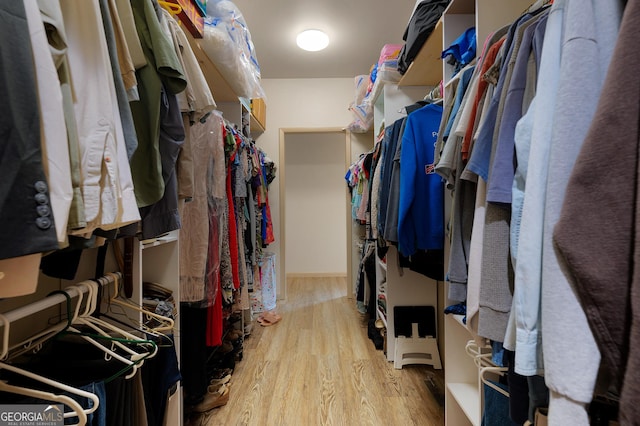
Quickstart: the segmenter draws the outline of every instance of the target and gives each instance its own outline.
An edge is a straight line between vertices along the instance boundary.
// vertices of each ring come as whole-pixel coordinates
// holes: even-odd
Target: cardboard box
[[[262,128],[263,130],[266,129],[266,105],[263,99],[259,98],[251,99],[250,105],[251,107],[251,112],[253,116]]]

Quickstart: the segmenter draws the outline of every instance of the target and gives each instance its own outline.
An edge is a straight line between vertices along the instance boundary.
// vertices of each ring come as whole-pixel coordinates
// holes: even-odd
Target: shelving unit
[[[387,329],[387,351],[386,356],[388,361],[394,361],[395,349],[394,322],[393,312],[394,306],[435,306],[437,312],[442,312],[438,307],[438,296],[437,282],[415,272],[405,269],[401,275],[396,261],[397,257],[397,249],[392,246],[387,253],[385,266],[377,261],[376,270],[376,304],[380,293],[384,294],[386,299],[386,316],[377,308],[378,318],[383,320]],[[374,99],[374,129],[379,129],[382,122],[388,126],[398,119],[404,116],[404,107],[410,105],[423,98],[432,87],[427,85],[417,86],[400,86],[396,84],[386,83],[378,90],[378,97]],[[383,275],[386,281],[385,285],[386,291],[382,292],[380,286]],[[441,347],[442,336],[438,335],[438,340]]]
[[[453,68],[441,59],[441,53],[461,34],[470,27],[476,27],[479,55],[483,43],[492,32],[511,23],[529,7],[533,0],[515,0],[508,2],[497,0],[452,0],[413,62],[397,85],[385,85],[381,90],[374,109],[374,128],[378,128],[383,119],[387,126],[400,117],[400,107],[421,98],[426,92],[426,88],[444,83],[444,97],[455,95],[447,89],[447,84],[453,75]],[[445,421],[447,425],[480,425],[482,414],[482,389],[479,377],[479,368],[473,358],[466,351],[467,344],[473,337],[459,315],[444,315],[443,327],[438,328],[440,349],[444,348],[445,380]],[[406,273],[400,278],[395,261],[395,247],[388,251],[387,292],[387,326],[389,335],[387,359],[393,358],[393,314],[393,307],[407,303],[436,305],[435,295],[426,295],[424,283],[421,288],[415,286],[419,279]],[[447,193],[445,197],[445,218],[450,218],[451,198]],[[443,296],[437,312],[442,312],[441,307],[456,303]],[[449,242],[445,240],[445,253],[449,254]],[[448,256],[445,256],[445,272],[448,268]],[[443,295],[448,294],[448,285],[444,286]],[[428,287],[436,289],[436,284]]]
[[[470,27],[475,26],[479,45],[477,49],[479,55],[483,43],[490,33],[514,21],[530,4],[532,0],[517,0],[506,2],[495,0],[452,0],[429,38],[399,83],[400,87],[410,84],[436,84],[442,80],[445,88],[444,97],[455,95],[446,90],[447,83],[452,76],[452,70],[449,65],[440,59],[440,52],[445,49],[464,31]],[[459,315],[445,315],[444,322],[445,406],[445,423],[452,426],[469,425],[480,425],[482,416],[482,389],[479,377],[479,370],[472,357],[467,354],[465,348],[467,344],[473,337]],[[445,195],[445,217],[448,218],[451,207],[451,198]],[[445,239],[445,253],[449,253],[449,244]],[[454,301],[444,300],[445,307],[451,305]],[[445,272],[448,268],[448,259],[445,255]],[[444,294],[448,294],[448,285],[445,285]],[[440,51],[436,56],[438,45]]]
[[[145,244],[135,238],[133,257],[133,287],[134,291],[132,300],[142,305],[142,296],[143,282],[153,282],[171,290],[176,302],[180,301],[179,262],[179,231],[176,230]],[[176,425],[182,424],[182,386],[169,398],[166,420],[167,424]],[[180,304],[176,303],[176,310],[177,314],[174,321],[174,342],[179,364],[180,362]]]

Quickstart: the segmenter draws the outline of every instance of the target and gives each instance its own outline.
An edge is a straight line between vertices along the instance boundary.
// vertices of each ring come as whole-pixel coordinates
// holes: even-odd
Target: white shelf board
[[[480,425],[481,419],[479,418],[480,414],[480,396],[478,386],[472,383],[448,383],[447,388],[469,420],[474,426]]]
[[[455,321],[457,323],[462,327],[466,329],[466,324],[463,323],[463,321],[464,315],[461,315],[453,314],[452,317]]]
[[[178,231],[172,231],[167,234],[159,237],[147,240],[142,240],[141,242],[143,250],[148,248],[155,247],[169,243],[174,242],[178,240]]]

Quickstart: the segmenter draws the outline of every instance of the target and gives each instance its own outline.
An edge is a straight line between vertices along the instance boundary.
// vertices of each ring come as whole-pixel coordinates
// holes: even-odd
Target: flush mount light
[[[301,49],[309,51],[318,51],[322,50],[327,47],[329,43],[329,39],[326,33],[319,30],[307,30],[302,32],[298,35],[296,40],[297,44]]]

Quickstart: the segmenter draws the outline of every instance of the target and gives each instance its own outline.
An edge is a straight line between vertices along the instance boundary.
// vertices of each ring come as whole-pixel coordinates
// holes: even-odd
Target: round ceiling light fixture
[[[319,51],[325,49],[329,43],[329,39],[326,33],[319,30],[306,30],[300,33],[299,33],[296,39],[297,44],[301,49],[309,51]]]

